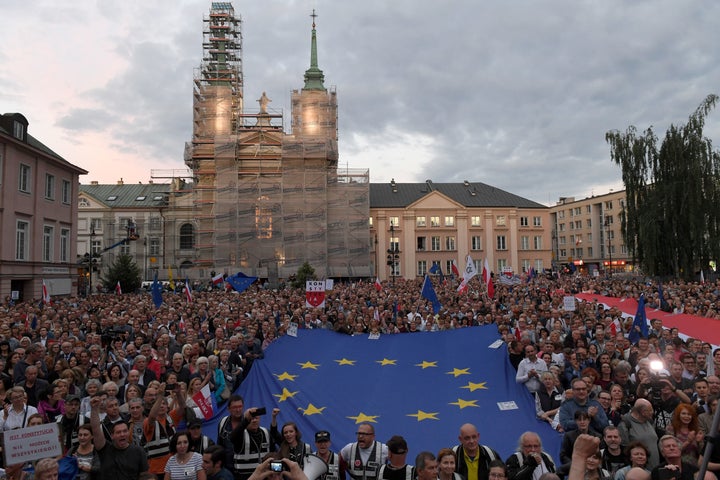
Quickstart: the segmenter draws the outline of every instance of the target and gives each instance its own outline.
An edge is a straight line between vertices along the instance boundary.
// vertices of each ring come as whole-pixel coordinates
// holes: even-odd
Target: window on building
[[[100,240],[92,240],[91,247],[91,252],[93,256],[95,256],[99,255],[102,249],[102,241]]]
[[[452,274],[452,260],[446,260],[446,264],[445,271],[446,274]]]
[[[531,263],[531,261],[527,259],[523,259],[521,262],[521,264],[522,272],[525,273],[529,271]]]
[[[621,253],[623,254],[627,254],[628,252],[627,246],[623,244],[622,246],[621,244]],[[613,250],[614,252],[614,247]]]
[[[593,248],[591,247],[587,247],[587,255],[591,257],[593,254]]]
[[[572,220],[571,222],[570,220],[569,225],[570,230],[574,230],[575,224]]]
[[[582,257],[583,255],[583,248],[581,247],[575,248],[576,254],[578,257]]]
[[[24,164],[20,164],[19,169],[18,187],[19,191],[26,193],[31,193],[31,166]]]
[[[70,261],[70,235],[71,231],[67,228],[61,228],[60,233],[60,255],[59,262],[66,263]]]
[[[566,237],[564,236],[560,236],[558,239],[559,246],[560,245],[565,245],[566,243]]]
[[[54,175],[46,174],[45,177],[45,198],[52,200],[55,198],[55,179]]]
[[[189,223],[184,223],[180,228],[180,233],[179,246],[181,250],[190,250],[194,248],[194,229],[193,225]]]
[[[504,235],[497,235],[496,238],[496,249],[499,250],[507,250],[506,240],[506,236]]]
[[[542,250],[543,248],[542,236],[534,236],[533,239],[533,246],[535,250]]]
[[[424,237],[417,237],[417,251],[426,251],[427,248],[426,243],[426,237],[422,236]]]
[[[53,247],[54,227],[45,225],[43,228],[42,258],[42,261],[47,262],[53,262]]]
[[[416,227],[426,227],[426,217],[424,216],[420,216],[416,217]]]
[[[583,221],[579,220],[575,222],[575,228],[578,229],[582,229],[582,222]]]
[[[444,219],[445,225],[446,227],[450,227],[454,226],[454,216],[445,216]]]
[[[607,216],[605,216],[605,221],[607,225],[612,225],[614,222],[613,216],[609,215]]]
[[[604,208],[608,210],[612,210],[613,208],[613,202],[611,201],[606,201],[604,205],[606,206]]]
[[[256,238],[261,239],[271,239],[273,235],[273,224],[272,207],[269,203],[269,198],[265,196],[261,196],[258,200],[258,203],[255,207],[255,229]]]
[[[153,256],[157,256],[161,255],[160,247],[161,243],[159,238],[155,237],[151,237],[149,241],[149,246],[148,251],[149,255]]]
[[[504,215],[500,215],[496,216],[496,226],[506,226],[506,216]]]
[[[369,227],[372,227],[373,225],[373,218],[371,215],[368,219],[368,223]]]
[[[538,216],[534,216],[533,219],[533,226],[536,227],[541,227],[542,225],[542,217]]]
[[[102,220],[99,218],[92,218],[90,222],[90,225],[91,231],[99,232],[102,231]]]
[[[563,219],[565,218],[565,214],[564,210],[561,210],[557,212],[557,215],[559,219]]]
[[[161,230],[161,217],[157,216],[151,216],[149,219],[148,229],[151,231],[157,231]]]
[[[529,250],[529,237],[527,236],[521,236],[521,244],[520,249],[523,250]]]
[[[560,225],[559,223],[559,231],[561,231],[561,232],[566,230],[565,225],[565,223],[561,223]]]
[[[592,221],[591,219],[587,219],[586,222],[586,228],[591,228],[592,226]]]
[[[567,250],[565,249],[560,249],[560,257],[567,257]]]
[[[543,263],[542,259],[536,259],[535,262],[535,271],[538,272],[542,272],[544,269]]]
[[[520,226],[523,227],[528,227],[529,225],[529,220],[527,216],[521,216],[520,219]]]
[[[431,236],[431,250],[434,251],[440,251],[441,249],[441,237],[437,236],[433,236],[432,238]]]
[[[472,236],[471,239],[471,250],[482,250],[482,237],[480,236]]]
[[[62,180],[62,185],[61,200],[63,204],[70,205],[72,198],[72,191],[71,182],[67,180]]]
[[[619,205],[621,209],[625,209],[625,200],[619,200]]]
[[[581,215],[582,213],[581,207],[576,207],[574,210],[574,214],[577,216]]]
[[[389,224],[395,228],[398,228],[399,226],[399,217],[395,216],[391,216],[390,218],[389,216]]]
[[[431,227],[439,227],[440,225],[440,217],[438,216],[431,216],[430,219],[430,223]]]
[[[13,121],[13,136],[18,139],[20,140],[24,140],[25,136],[25,125],[17,121]]]
[[[390,240],[390,249],[397,251],[400,251],[400,248],[399,237],[391,237]]]
[[[445,250],[449,251],[453,251],[456,250],[456,240],[455,236],[449,236],[445,237]]]
[[[427,261],[425,260],[419,260],[417,263],[417,275],[420,276],[424,276],[427,272]]]
[[[29,222],[21,220],[17,220],[16,225],[16,234],[15,259],[21,261],[29,260]]]
[[[507,263],[507,259],[501,258],[497,260],[497,272],[502,272],[504,268],[508,266]]]
[[[482,225],[480,216],[471,216],[471,226],[474,227],[481,227]]]
[[[588,214],[592,213],[592,207],[591,205],[587,205],[586,208],[586,213]]]

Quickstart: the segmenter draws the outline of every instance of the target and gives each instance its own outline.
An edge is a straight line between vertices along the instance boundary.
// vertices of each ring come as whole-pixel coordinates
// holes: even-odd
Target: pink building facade
[[[38,300],[42,298],[42,285],[44,281],[50,295],[67,295],[74,291],[73,286],[77,281],[77,229],[79,176],[88,172],[62,158],[28,133],[28,120],[20,113],[9,113],[0,116],[0,295],[20,301]]]

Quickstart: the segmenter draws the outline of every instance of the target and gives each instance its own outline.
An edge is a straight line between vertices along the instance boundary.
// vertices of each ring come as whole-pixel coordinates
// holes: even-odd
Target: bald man
[[[501,460],[497,452],[493,449],[479,443],[480,438],[477,429],[474,425],[468,423],[461,426],[459,436],[460,445],[455,446],[453,450],[456,454],[457,458],[456,467],[456,472],[461,474],[468,480],[488,480],[490,467],[489,464],[494,460]]]

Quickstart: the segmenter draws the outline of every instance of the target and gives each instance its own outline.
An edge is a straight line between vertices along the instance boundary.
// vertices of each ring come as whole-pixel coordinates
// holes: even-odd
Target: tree
[[[114,261],[109,267],[107,274],[101,279],[106,290],[113,292],[119,280],[123,292],[133,292],[140,288],[141,282],[141,270],[135,262],[133,258],[125,254],[119,254]]]
[[[623,239],[633,257],[649,275],[668,275],[688,279],[692,278],[697,270],[708,265],[709,261],[720,259],[720,152],[713,150],[712,141],[703,136],[704,121],[718,100],[718,95],[709,95],[689,118],[687,124],[669,127],[658,150],[658,138],[651,126],[638,136],[635,126],[630,126],[625,132],[611,131],[606,134],[606,140],[611,146],[611,160],[621,167],[623,181],[626,191],[626,207],[621,217]]]
[[[307,280],[315,280],[317,279],[314,268],[306,261],[298,270],[293,281],[293,288],[304,288]]]

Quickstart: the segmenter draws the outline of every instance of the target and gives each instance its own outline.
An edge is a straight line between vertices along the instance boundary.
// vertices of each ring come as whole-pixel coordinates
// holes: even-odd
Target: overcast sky
[[[270,108],[285,111],[285,129],[289,131],[290,91],[302,87],[304,71],[308,68],[312,8],[317,9],[318,55],[326,86],[337,87],[339,110],[340,164],[353,168],[370,168],[371,182],[480,181],[545,204],[555,203],[561,196],[587,197],[622,188],[619,168],[612,163],[604,137],[607,130],[654,126],[661,136],[670,123],[683,123],[709,93],[720,93],[720,2],[687,0],[620,1],[440,0],[249,0],[233,3],[243,22],[243,56],[246,106],[254,109],[263,90],[272,100]],[[21,112],[30,120],[29,132],[63,157],[90,172],[80,182],[148,182],[152,170],[183,169],[183,145],[191,138],[193,70],[201,64],[203,19],[211,2],[195,0],[2,0],[0,26],[0,112]],[[720,111],[713,111],[705,133],[720,147]]]

